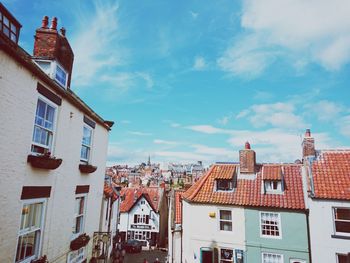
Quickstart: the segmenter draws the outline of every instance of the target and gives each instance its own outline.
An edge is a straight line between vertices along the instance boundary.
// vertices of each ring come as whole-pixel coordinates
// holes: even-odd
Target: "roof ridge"
[[[195,197],[203,185],[204,183],[210,175],[216,165],[213,165],[209,170],[200,183],[191,195],[187,197],[189,198],[186,199],[190,199],[190,200]]]

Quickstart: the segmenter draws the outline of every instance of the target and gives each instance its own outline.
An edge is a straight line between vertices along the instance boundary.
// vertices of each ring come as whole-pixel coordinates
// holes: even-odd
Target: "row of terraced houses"
[[[302,145],[303,158],[293,163],[256,163],[256,154],[247,142],[244,150],[239,151],[239,163],[219,163],[212,165],[208,173],[186,191],[176,191],[172,193],[169,217],[169,262],[234,263],[305,263],[309,262],[322,263],[350,263],[350,150],[328,150],[316,151],[314,139],[307,129]]]
[[[21,25],[17,19],[0,3],[0,119],[2,123],[0,133],[0,262],[36,263],[57,262],[77,263],[88,262],[92,256],[100,256],[102,249],[106,250],[98,240],[93,239],[93,233],[107,231],[102,211],[106,210],[103,192],[109,132],[114,122],[104,120],[76,95],[71,88],[71,80],[74,55],[66,36],[66,29],[57,29],[57,19],[53,18],[49,26],[49,17],[44,17],[41,25],[35,32],[33,54],[29,54],[18,45]]]

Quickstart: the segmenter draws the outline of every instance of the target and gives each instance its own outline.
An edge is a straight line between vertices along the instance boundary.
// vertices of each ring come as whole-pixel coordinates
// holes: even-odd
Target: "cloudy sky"
[[[64,26],[75,54],[72,89],[103,118],[117,122],[110,134],[108,164],[121,163],[132,164],[147,160],[148,154],[156,162],[178,161],[183,162],[202,160],[207,164],[217,161],[237,161],[239,151],[248,140],[256,151],[258,162],[292,162],[301,156],[300,140],[306,128],[311,128],[318,149],[350,147],[350,0],[245,0],[241,1],[229,0],[150,0],[92,1],[64,0],[60,1],[36,0],[7,0],[2,1],[23,25],[20,38],[20,45],[32,54],[34,32],[41,24],[43,15],[58,16],[58,27]]]

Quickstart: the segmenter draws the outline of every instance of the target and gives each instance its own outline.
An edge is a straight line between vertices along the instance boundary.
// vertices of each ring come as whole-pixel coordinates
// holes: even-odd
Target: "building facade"
[[[328,150],[316,151],[313,138],[310,131],[307,131],[303,142],[304,172],[308,181],[308,186],[307,201],[310,213],[309,217],[310,227],[310,237],[312,258],[313,262],[323,262],[346,263],[350,262],[350,150]]]
[[[109,131],[112,123],[105,121],[90,108],[71,90],[70,83],[74,56],[65,35],[65,29],[57,30],[57,19],[53,18],[49,28],[48,17],[44,17],[41,27],[36,30],[33,56],[29,54],[17,45],[20,32],[20,24],[4,6],[0,4],[1,17],[3,26],[0,31],[0,119],[7,125],[2,126],[0,133],[1,161],[0,174],[1,181],[0,204],[2,208],[0,212],[0,262],[29,262],[45,256],[51,262],[86,262],[91,255],[91,246],[90,237],[99,228],[102,191]]]
[[[246,143],[245,149],[240,151],[240,163],[214,164],[207,173],[187,191],[183,195],[183,215],[182,222],[183,262],[200,262],[204,263],[217,262],[229,262],[240,263],[244,262],[281,263],[304,263],[309,262],[309,255],[307,213],[303,193],[302,164],[257,164],[255,160],[255,152],[250,149],[250,144]]]

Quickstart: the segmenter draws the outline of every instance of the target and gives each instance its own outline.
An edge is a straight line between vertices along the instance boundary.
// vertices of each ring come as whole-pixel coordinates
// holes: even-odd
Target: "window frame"
[[[43,96],[39,94],[36,101],[36,105],[34,114],[34,118],[31,141],[30,150],[31,153],[37,155],[43,155],[40,153],[36,152],[32,150],[33,145],[39,147],[46,149],[46,151],[51,152],[51,156],[53,154],[56,136],[55,137],[56,132],[58,113],[59,106],[50,100]],[[37,125],[35,121],[37,116],[37,109],[39,100],[40,100],[51,107],[54,108],[54,112],[53,123],[52,131],[44,127]],[[51,145],[48,146],[35,142],[34,139],[35,126],[37,126],[42,129],[43,129],[52,133],[52,136]]]
[[[83,132],[81,144],[80,159],[81,162],[86,163],[90,163],[92,158],[92,151],[93,141],[94,129],[88,125],[84,123],[83,128]],[[83,143],[84,135],[84,130],[85,128],[89,130],[91,133],[90,141],[90,145],[85,144]],[[82,158],[82,151],[83,147],[87,147],[88,149],[88,159]]]
[[[336,217],[335,210],[338,209],[348,209],[350,212],[350,207],[345,207],[336,206],[332,207],[333,230],[335,235],[342,236],[350,236],[350,231],[349,233],[345,232],[337,232],[336,229],[336,220],[335,215]],[[348,222],[350,225],[350,219],[348,220],[337,219],[337,221]]]
[[[282,239],[282,231],[281,214],[279,212],[263,211],[259,211],[259,217],[260,233],[260,237],[263,238],[281,239]],[[262,229],[263,231],[262,222],[262,214],[277,214],[278,216],[278,225],[277,225],[279,228],[279,234],[278,236],[268,235],[264,235]]]
[[[344,256],[348,257],[348,255],[346,254],[340,253],[336,253],[336,263],[340,263],[339,258],[339,256]]]
[[[271,194],[281,194],[283,192],[282,189],[282,181],[278,180],[264,180],[264,188],[266,193]],[[277,187],[275,190],[274,187],[274,183],[277,183]],[[270,186],[270,188],[267,187]]]
[[[272,255],[281,256],[281,263],[285,262],[284,261],[284,257],[283,254],[281,254],[270,252],[263,252],[262,251],[261,256],[262,263],[265,263],[264,259],[264,255]]]
[[[306,260],[302,259],[300,259],[292,258],[291,260],[290,258],[290,263],[300,263],[298,262],[302,263],[306,263]]]
[[[215,182],[215,188],[216,192],[233,192],[234,190],[233,180],[231,179],[216,179]],[[227,189],[219,189],[219,181],[224,181],[228,182],[229,186],[229,188]]]
[[[3,34],[16,44],[18,43],[19,35],[19,26],[12,22],[14,21],[4,14],[4,12],[0,11],[0,30],[2,34]],[[5,17],[8,22],[8,25],[4,23],[4,19]],[[4,29],[5,27],[8,31],[8,33],[5,33]],[[13,39],[12,38],[12,34],[15,35],[15,40]],[[14,26],[15,30],[15,31],[12,30]]]
[[[219,208],[218,211],[218,228],[220,232],[224,232],[229,233],[233,232],[233,211],[231,209],[223,208]],[[221,217],[220,212],[223,211],[229,211],[231,214],[231,220],[221,219]],[[221,222],[231,223],[231,230],[225,230],[221,229]]]
[[[74,210],[74,217],[72,229],[72,240],[83,234],[85,230],[85,226],[87,211],[87,198],[88,194],[87,193],[83,193],[81,194],[77,194],[75,195]],[[76,214],[75,208],[77,199],[81,198],[82,196],[84,199],[84,204],[83,213],[81,214]],[[80,224],[80,229],[81,231],[77,233],[74,233],[76,226],[77,218],[82,216],[82,221]]]
[[[48,202],[47,198],[32,198],[34,199],[30,199],[22,200],[21,205],[21,211],[19,223],[19,228],[18,232],[17,233],[16,244],[16,248],[13,262],[20,263],[29,263],[34,259],[39,258],[41,254],[43,240],[43,236],[45,227],[46,212],[47,202]],[[40,222],[40,228],[36,229],[30,229],[29,232],[26,228],[26,231],[20,229],[21,228],[22,220],[22,211],[25,205],[37,204],[38,203],[43,203],[42,212]],[[18,251],[19,240],[20,236],[24,236],[25,235],[36,231],[40,231],[40,239],[38,243],[39,244],[36,244],[34,255],[20,261],[16,261],[16,259]]]
[[[66,89],[67,87],[68,79],[69,75],[67,71],[56,61],[54,61],[55,65],[54,64],[54,68],[52,72],[53,75],[52,76],[55,81],[62,87]],[[57,68],[58,68],[65,73],[66,77],[64,85],[59,79],[57,79],[56,75],[57,77],[57,70],[58,72]]]

